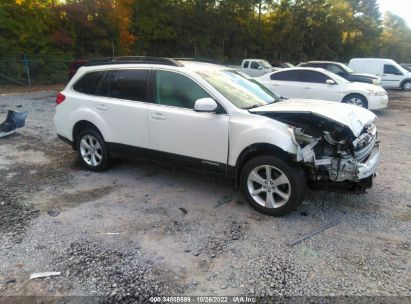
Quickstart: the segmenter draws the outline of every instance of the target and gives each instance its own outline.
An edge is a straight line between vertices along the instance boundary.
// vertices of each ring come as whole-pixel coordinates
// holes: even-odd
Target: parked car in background
[[[278,69],[272,67],[266,60],[260,59],[245,59],[244,61],[243,59],[241,66],[240,71],[252,77],[256,77],[264,75],[273,71],[278,70]]]
[[[311,62],[303,63],[299,64],[299,67],[308,67],[321,68],[327,70],[336,74],[342,77],[351,82],[362,82],[376,85],[380,85],[381,78],[371,74],[360,73],[356,73],[350,68],[346,65],[342,63],[329,61],[309,61]]]
[[[69,81],[72,78],[80,67],[85,65],[87,62],[87,60],[75,60],[69,64],[68,77]]]
[[[401,63],[400,65],[405,69],[410,72],[411,72],[411,63]]]
[[[393,60],[389,59],[371,58],[355,58],[350,60],[349,67],[357,72],[374,74],[381,77],[381,85],[385,88],[401,88],[408,91],[411,91],[411,72],[408,71]]]
[[[386,91],[382,88],[375,85],[363,83],[352,83],[334,73],[318,68],[292,68],[274,72],[255,79],[272,90],[288,98],[297,98],[326,100],[340,102],[354,105],[373,110],[378,109],[386,108],[388,103],[388,96]]]
[[[80,68],[64,90],[57,95],[54,122],[59,138],[70,144],[77,152],[82,165],[93,172],[106,169],[111,155],[126,155],[146,157],[222,174],[232,178],[241,188],[250,205],[259,211],[271,215],[283,215],[291,212],[303,201],[307,183],[313,186],[358,191],[371,187],[380,156],[376,129],[374,122],[376,116],[370,111],[348,105],[321,101],[285,100],[262,85],[230,68],[206,63],[190,62],[150,57],[145,60],[121,62],[111,60]]]
[[[274,67],[279,68],[290,68],[295,67],[294,65],[288,62],[276,61],[272,62],[271,61],[271,65]]]

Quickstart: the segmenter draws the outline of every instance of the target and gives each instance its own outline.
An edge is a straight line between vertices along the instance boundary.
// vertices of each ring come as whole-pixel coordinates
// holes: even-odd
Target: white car
[[[291,68],[272,73],[256,78],[256,80],[272,90],[288,98],[298,98],[324,100],[346,103],[363,107],[372,110],[387,108],[388,100],[388,96],[386,91],[382,88],[375,85],[363,83],[353,83],[329,71],[319,68]]]
[[[363,190],[370,187],[379,159],[379,151],[376,128],[373,122],[376,117],[372,112],[349,105],[329,103],[324,101],[284,100],[257,82],[229,68],[205,63],[188,62],[143,57],[137,61],[123,62],[111,61],[94,63],[81,67],[65,88],[56,98],[57,107],[54,122],[59,138],[71,144],[78,154],[82,165],[93,171],[103,171],[107,166],[112,155],[126,155],[153,158],[166,162],[197,168],[225,175],[233,179],[243,190],[245,196],[252,207],[266,214],[281,215],[291,212],[303,201],[307,183],[311,186],[350,190]]]
[[[401,88],[407,91],[411,91],[411,72],[406,69],[393,60],[389,59],[377,58],[354,58],[350,60],[349,65],[350,68],[357,72],[374,74],[381,77],[381,85],[386,88]]]
[[[252,77],[256,77],[264,75],[273,71],[279,70],[277,69],[279,68],[275,68],[270,65],[266,60],[260,59],[244,59],[242,62],[240,70],[243,73],[248,75]]]

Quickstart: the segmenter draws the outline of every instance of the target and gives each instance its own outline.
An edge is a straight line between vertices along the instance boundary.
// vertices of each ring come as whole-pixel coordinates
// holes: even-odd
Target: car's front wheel
[[[342,102],[345,103],[361,107],[368,109],[368,104],[367,100],[364,96],[357,94],[353,94],[345,97]]]
[[[402,86],[403,90],[407,91],[411,91],[411,81],[406,81]]]
[[[81,131],[80,131],[77,137],[76,144],[77,151],[82,165],[86,168],[92,171],[102,171],[107,168],[108,162],[108,153],[107,146],[102,136],[94,129],[90,128],[87,128]]]
[[[303,170],[299,167],[274,156],[264,155],[252,159],[245,165],[242,171],[240,179],[242,190],[250,205],[259,212],[269,215],[275,216],[279,216],[287,214],[293,211],[298,205],[302,203],[306,190],[306,180]]]

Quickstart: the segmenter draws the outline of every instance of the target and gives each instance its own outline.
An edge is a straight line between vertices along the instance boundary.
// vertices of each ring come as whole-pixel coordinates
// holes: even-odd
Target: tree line
[[[77,59],[100,56],[140,55],[207,58],[226,63],[236,63],[246,57],[257,57],[272,60],[290,61],[296,63],[307,60],[337,60],[345,62],[354,57],[376,56],[392,58],[401,62],[411,62],[411,30],[403,19],[390,13],[381,16],[377,0],[0,0],[0,60],[25,55],[32,57],[40,56],[49,60],[68,59]]]

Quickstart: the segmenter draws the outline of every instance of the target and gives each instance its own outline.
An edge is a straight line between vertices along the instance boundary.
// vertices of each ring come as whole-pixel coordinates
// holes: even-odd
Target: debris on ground
[[[28,112],[17,112],[10,110],[9,109],[6,119],[3,123],[0,124],[0,138],[8,136],[16,132],[17,129],[23,127],[25,124],[25,120],[28,114]]]
[[[16,279],[9,279],[8,281],[7,279],[5,283],[8,284],[15,284],[17,282]]]
[[[303,241],[304,240],[309,238],[319,233],[332,227],[337,225],[340,221],[340,218],[338,218],[338,219],[334,221],[320,227],[321,228],[316,229],[309,233],[288,243],[289,246],[293,246]]]
[[[54,276],[60,276],[61,274],[61,272],[44,272],[40,273],[34,273],[30,275],[30,280],[40,278],[44,278]]]
[[[214,208],[218,208],[226,204],[227,204],[233,200],[232,196],[228,195],[224,196],[220,199],[217,202],[217,203]]]
[[[184,208],[178,208],[179,210],[183,212],[184,215],[188,213],[186,209]]]
[[[47,214],[53,217],[55,217],[59,215],[61,213],[57,210],[53,210],[55,209],[51,210],[50,210],[46,213],[49,213]]]
[[[107,232],[106,235],[119,235],[119,233],[115,232]]]

